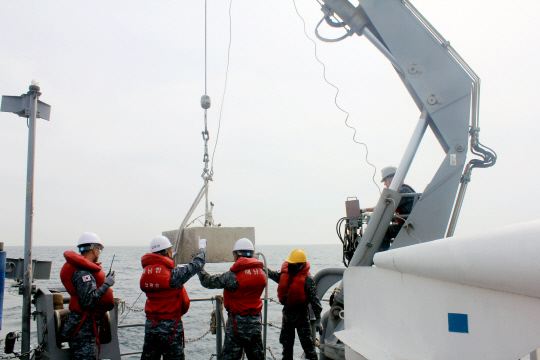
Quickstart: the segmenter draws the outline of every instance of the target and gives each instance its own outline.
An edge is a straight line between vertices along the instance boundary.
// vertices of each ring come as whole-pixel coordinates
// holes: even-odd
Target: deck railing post
[[[267,284],[266,283],[264,301],[263,307],[264,311],[263,328],[263,341],[264,355],[264,359],[266,359],[267,341],[267,327],[268,323],[267,319],[268,309],[268,285],[269,287],[268,280],[268,270],[266,258],[263,253],[259,252],[255,254],[263,257],[265,275]]]
[[[223,316],[223,309],[222,305],[223,301],[223,297],[221,295],[217,295],[216,297],[215,295],[216,305],[216,348],[217,360],[221,360],[222,346],[222,336],[223,326],[222,322]]]

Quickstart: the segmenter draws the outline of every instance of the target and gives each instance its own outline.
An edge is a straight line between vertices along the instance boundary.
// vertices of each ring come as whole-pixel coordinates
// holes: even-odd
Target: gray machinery
[[[493,166],[496,160],[496,154],[479,143],[478,108],[480,79],[450,45],[415,8],[408,0],[360,0],[357,8],[346,0],[323,0],[323,17],[317,26],[316,35],[321,41],[338,41],[354,35],[365,36],[391,63],[419,110],[420,114],[416,127],[402,158],[390,187],[384,189],[365,229],[357,234],[363,223],[362,216],[356,219],[347,219],[349,242],[346,256],[349,266],[370,266],[386,232],[402,196],[398,191],[406,176],[424,134],[428,127],[432,130],[445,154],[431,181],[419,196],[391,247],[396,248],[447,237],[453,235],[467,186],[473,168]],[[332,332],[343,329],[342,310],[347,306],[343,302],[343,287],[334,289],[330,310],[323,317],[324,332],[321,341],[321,358],[344,359],[344,350]],[[339,39],[326,39],[319,35],[318,28],[324,22],[333,27],[343,27],[347,33]],[[331,287],[329,276],[334,282],[340,279],[331,269],[327,269],[317,277],[322,294]],[[473,154],[480,157],[466,162],[466,157],[469,144]]]

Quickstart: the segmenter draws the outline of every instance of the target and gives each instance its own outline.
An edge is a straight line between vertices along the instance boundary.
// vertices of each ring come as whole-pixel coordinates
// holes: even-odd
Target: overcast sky
[[[32,79],[39,79],[43,101],[52,106],[51,121],[38,120],[36,151],[34,245],[74,245],[82,231],[94,231],[109,245],[147,245],[155,234],[178,228],[202,185],[203,155],[203,114],[199,97],[205,93],[204,50],[204,1],[48,1],[16,2],[3,0],[0,15],[0,96],[25,94]],[[255,226],[257,244],[339,243],[334,224],[344,215],[346,197],[357,196],[363,208],[375,204],[380,192],[372,180],[374,169],[365,161],[366,149],[352,141],[353,131],[345,125],[345,115],[334,104],[335,89],[324,82],[322,66],[315,60],[313,43],[307,39],[292,1],[232,1],[232,37],[227,88],[223,99],[229,40],[229,1],[208,0],[208,94],[213,99],[209,114],[210,146],[214,149],[221,106],[221,127],[214,159],[214,179],[209,190],[216,222],[228,227]],[[539,124],[537,111],[539,75],[538,65],[540,36],[537,17],[540,7],[538,1],[418,0],[413,3],[462,56],[482,79],[480,110],[480,141],[497,151],[498,161],[494,168],[474,170],[455,235],[540,218],[539,189],[536,185]],[[326,66],[326,77],[339,88],[338,104],[350,113],[349,124],[357,129],[356,139],[368,144],[368,160],[377,167],[376,180],[380,180],[380,169],[389,164],[398,164],[420,113],[389,63],[365,38],[354,36],[338,43],[317,43],[317,53]],[[28,133],[25,119],[9,113],[0,113],[0,222],[1,240],[8,245],[24,245],[25,192]],[[420,193],[431,179],[444,154],[429,130],[406,180]],[[314,39],[314,27],[323,15],[316,0],[297,0],[298,11],[305,18],[308,35]],[[200,206],[193,216],[203,215],[204,207]]]

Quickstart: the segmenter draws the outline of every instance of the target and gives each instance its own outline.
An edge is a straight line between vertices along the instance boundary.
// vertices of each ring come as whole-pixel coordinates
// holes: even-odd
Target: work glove
[[[321,319],[317,319],[315,322],[315,327],[317,332],[322,335],[323,331],[323,326],[321,322]]]
[[[207,243],[207,239],[201,239],[199,236],[199,250],[200,254],[201,252],[205,254],[207,253],[207,248],[206,250]]]
[[[109,273],[105,279],[104,284],[106,284],[110,287],[112,287],[115,283],[115,271],[112,271],[110,274]]]
[[[201,239],[199,236],[199,249],[206,249],[207,243],[207,239]]]

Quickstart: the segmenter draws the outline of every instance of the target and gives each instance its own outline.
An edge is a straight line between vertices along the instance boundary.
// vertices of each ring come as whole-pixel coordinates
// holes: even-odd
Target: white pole
[[[427,126],[427,112],[425,108],[422,112],[415,129],[412,135],[406,150],[398,167],[391,184],[389,188],[390,190],[398,191],[402,184],[413,160]]]
[[[26,205],[25,228],[24,270],[23,281],[22,331],[21,353],[27,353],[30,349],[30,338],[31,326],[30,321],[31,309],[32,269],[32,254],[33,232],[33,202],[34,180],[35,150],[36,115],[38,103],[39,91],[39,86],[32,84],[27,94],[30,98],[29,134],[28,149],[27,172]],[[22,359],[29,360],[29,355],[22,356]]]

